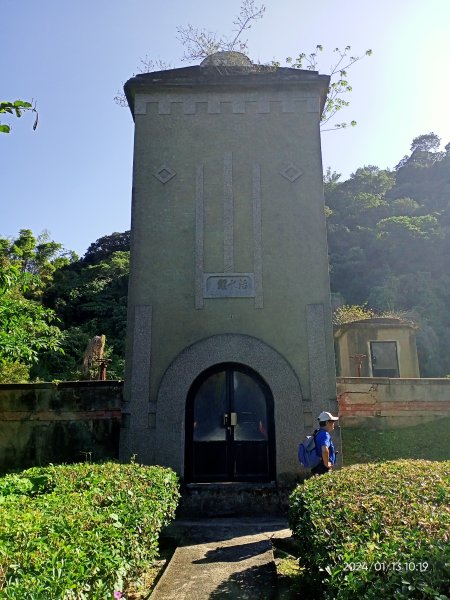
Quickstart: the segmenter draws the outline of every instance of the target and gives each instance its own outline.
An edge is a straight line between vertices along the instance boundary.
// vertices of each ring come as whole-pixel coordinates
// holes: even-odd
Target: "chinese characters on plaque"
[[[254,277],[253,273],[239,273],[235,274],[229,273],[204,274],[203,285],[203,298],[226,298],[251,297],[255,297],[254,282]]]

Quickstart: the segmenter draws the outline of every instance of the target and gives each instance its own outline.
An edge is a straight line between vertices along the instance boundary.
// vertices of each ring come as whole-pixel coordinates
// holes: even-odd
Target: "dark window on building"
[[[398,360],[397,345],[396,341],[378,341],[374,342],[370,342],[372,373],[372,377],[385,377],[396,378],[400,377]]]

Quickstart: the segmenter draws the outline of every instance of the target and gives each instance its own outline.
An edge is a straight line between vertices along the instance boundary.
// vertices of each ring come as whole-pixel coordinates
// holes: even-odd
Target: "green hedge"
[[[179,494],[177,477],[171,470],[134,464],[123,465],[115,463],[97,465],[83,464],[33,468],[18,474],[11,474],[0,478],[0,597],[9,599],[58,600],[83,599],[96,600],[113,598],[113,594],[124,589],[126,581],[150,564],[157,557],[159,532],[174,516]]]
[[[290,498],[290,526],[300,548],[300,561],[309,577],[309,585],[317,591],[317,597],[336,600],[393,598],[442,599],[450,597],[450,462],[412,461],[400,461],[351,466],[322,477],[312,477],[296,488]]]

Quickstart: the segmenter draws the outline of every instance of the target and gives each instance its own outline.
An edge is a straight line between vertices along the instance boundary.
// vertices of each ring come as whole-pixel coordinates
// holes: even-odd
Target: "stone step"
[[[223,483],[196,483],[186,484],[182,489],[182,497],[177,514],[182,517],[209,517],[267,515],[287,516],[288,508],[288,500],[293,488],[282,488],[273,483],[246,483],[227,482]]]

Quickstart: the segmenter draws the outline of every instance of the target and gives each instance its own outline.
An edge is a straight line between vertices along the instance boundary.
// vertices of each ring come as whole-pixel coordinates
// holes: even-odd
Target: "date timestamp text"
[[[426,572],[429,567],[429,562],[401,562],[392,561],[390,562],[378,561],[373,563],[359,562],[349,562],[344,564],[344,571],[368,571],[372,570],[378,572]]]

